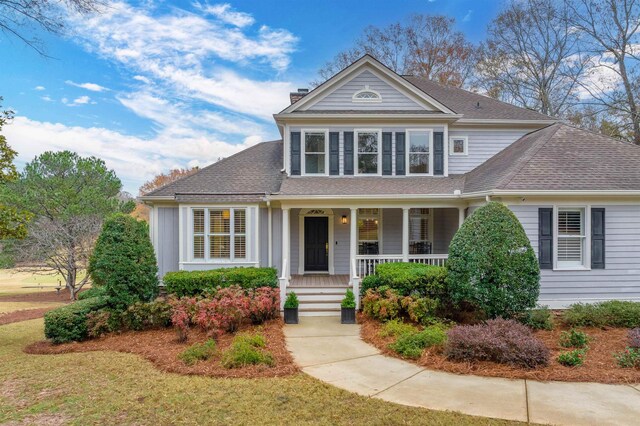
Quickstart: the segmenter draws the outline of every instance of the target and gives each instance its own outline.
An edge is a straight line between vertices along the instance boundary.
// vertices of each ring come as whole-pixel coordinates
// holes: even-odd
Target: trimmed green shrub
[[[573,349],[575,350],[563,352],[558,355],[557,360],[560,364],[565,366],[572,367],[578,366],[582,365],[586,356],[586,349]]]
[[[82,300],[90,298],[99,297],[104,297],[106,296],[106,292],[104,288],[105,287],[92,287],[90,288],[79,293],[78,292],[77,298],[78,300]]]
[[[490,318],[503,317],[509,318],[535,306],[539,293],[540,272],[537,259],[524,229],[514,214],[503,203],[491,202],[476,210],[463,224],[454,237],[450,245],[447,265],[448,273],[447,284],[452,300],[457,303],[468,302],[480,309]]]
[[[95,286],[104,288],[112,308],[123,310],[134,303],[139,301],[146,302],[153,300],[159,292],[157,274],[158,272],[155,255],[150,239],[147,222],[139,221],[129,215],[117,214],[105,220],[102,231],[96,243],[94,252],[90,259],[89,272]]]
[[[125,329],[138,331],[143,330],[147,330],[157,328],[162,328],[171,326],[172,306],[166,301],[159,299],[148,303],[138,302],[130,306],[121,313],[121,318],[122,324]]]
[[[387,322],[383,325],[381,330],[379,333],[380,337],[387,337],[392,336],[397,337],[404,334],[408,334],[417,332],[416,327],[410,324],[405,323],[401,320],[395,319]]]
[[[349,287],[346,291],[346,292],[345,296],[341,302],[341,307],[344,308],[355,308],[356,306],[355,296],[352,290]]]
[[[440,324],[430,326],[419,332],[401,334],[394,343],[390,344],[389,348],[393,350],[402,356],[408,358],[419,358],[422,354],[425,348],[444,344],[447,338],[446,331],[446,327]]]
[[[554,323],[552,313],[547,307],[540,307],[528,310],[517,316],[517,320],[535,330],[552,330],[554,327]]]
[[[170,272],[165,275],[163,279],[167,292],[178,297],[193,296],[203,295],[214,290],[218,287],[228,287],[236,285],[246,289],[264,287],[277,287],[278,283],[277,272],[275,268],[270,268],[239,267],[235,268],[224,268],[202,271],[184,271]]]
[[[53,310],[48,312],[44,316],[44,330],[46,338],[51,339],[53,343],[58,344],[73,341],[81,341],[89,338],[87,318],[88,314],[98,311],[106,307],[108,303],[106,298],[97,297],[78,301]]]
[[[262,348],[267,345],[263,335],[258,334],[252,335],[243,335],[241,334],[235,337],[231,345],[223,354],[221,363],[224,368],[238,368],[250,365],[264,364],[270,366],[274,365],[275,362],[273,356]]]
[[[285,298],[284,308],[290,309],[294,308],[298,308],[299,304],[299,301],[295,292],[290,292],[287,296],[286,300]]]
[[[560,346],[567,348],[577,348],[579,349],[587,347],[589,341],[589,337],[586,333],[573,329],[568,332],[563,332],[561,333],[559,342]]]
[[[362,280],[360,284],[360,293],[362,297],[369,289],[374,289],[374,290],[383,285],[378,275],[371,275],[365,276]]]
[[[376,288],[382,286],[387,286],[397,291],[400,295],[404,296],[415,295],[426,296],[439,299],[446,296],[446,284],[447,270],[443,267],[410,262],[392,262],[378,265],[376,268],[377,281],[375,278],[365,286],[363,285],[364,294],[368,288]]]
[[[182,352],[178,356],[179,359],[189,366],[193,365],[199,361],[207,360],[215,356],[217,352],[216,347],[216,343],[214,339],[209,339],[202,343],[196,343],[187,348]]]
[[[614,358],[616,359],[618,365],[623,368],[636,368],[640,369],[640,348],[627,347],[625,350],[614,354]]]
[[[568,326],[607,327],[616,327],[629,328],[640,327],[640,302],[622,301],[614,301],[616,300],[590,304],[582,304],[580,303],[572,305],[563,313],[563,320]]]

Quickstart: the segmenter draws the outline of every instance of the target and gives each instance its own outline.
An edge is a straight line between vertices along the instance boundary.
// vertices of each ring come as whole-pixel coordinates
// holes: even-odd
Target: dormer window
[[[367,84],[364,89],[357,92],[353,95],[352,100],[354,102],[373,103],[377,102],[381,102],[382,99],[380,93],[374,90],[370,89]]]

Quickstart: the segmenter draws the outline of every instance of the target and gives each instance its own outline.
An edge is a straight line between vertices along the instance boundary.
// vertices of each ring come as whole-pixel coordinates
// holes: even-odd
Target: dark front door
[[[304,253],[305,271],[328,271],[328,217],[305,217],[304,230]]]

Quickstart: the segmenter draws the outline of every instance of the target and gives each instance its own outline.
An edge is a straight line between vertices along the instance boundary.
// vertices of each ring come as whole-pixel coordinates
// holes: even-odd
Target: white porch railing
[[[403,262],[403,255],[356,255],[356,273],[361,278],[375,273],[377,265],[385,263]],[[410,255],[408,261],[411,262],[439,266],[444,266],[448,257],[448,254],[431,254],[427,255]]]

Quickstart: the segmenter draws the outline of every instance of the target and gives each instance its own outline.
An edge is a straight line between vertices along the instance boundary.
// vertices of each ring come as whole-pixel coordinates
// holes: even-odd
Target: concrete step
[[[332,302],[340,302],[344,297],[344,293],[333,294],[329,293],[315,293],[313,294],[301,294],[297,295],[300,302],[321,301],[325,301],[329,303]]]
[[[318,311],[299,311],[299,316],[304,317],[315,317],[334,316],[339,317],[341,314],[339,310],[335,311],[327,310],[320,310]]]
[[[299,310],[329,310],[340,309],[340,302],[336,301],[329,301],[331,302],[323,301],[318,302],[312,301],[305,301],[307,302],[300,301]]]
[[[287,294],[294,291],[297,295],[308,294],[340,294],[344,295],[347,289],[352,287],[350,286],[343,286],[341,287],[287,287]]]

